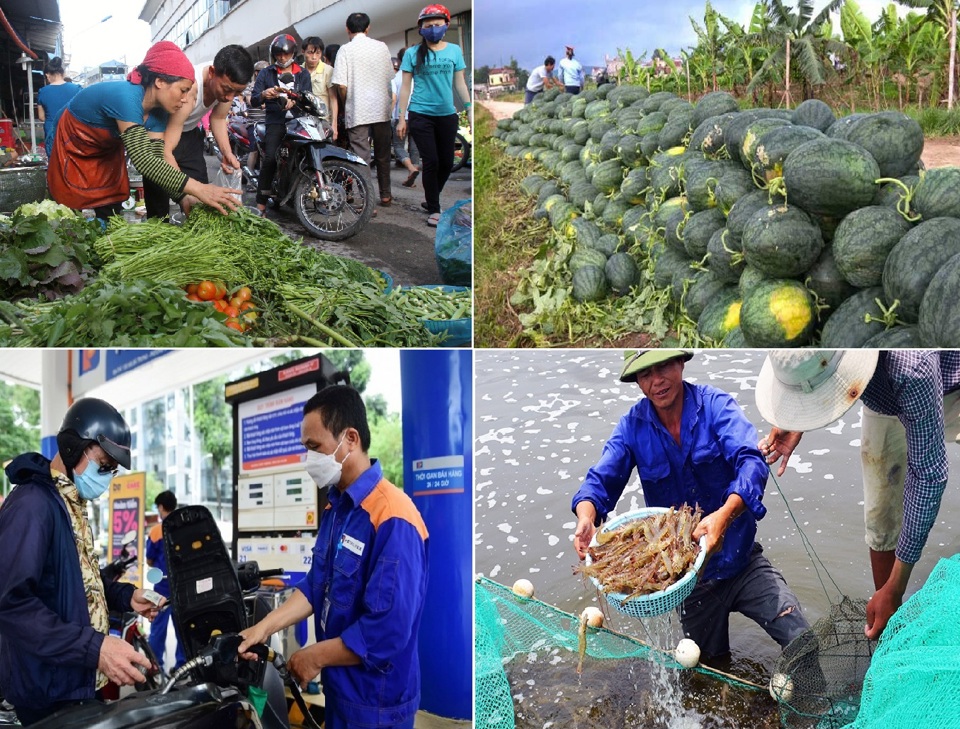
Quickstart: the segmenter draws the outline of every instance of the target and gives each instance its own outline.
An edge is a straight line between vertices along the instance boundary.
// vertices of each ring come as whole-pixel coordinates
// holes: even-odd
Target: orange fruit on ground
[[[201,300],[208,301],[219,298],[216,294],[216,285],[212,282],[208,280],[205,280],[198,285],[196,293]]]

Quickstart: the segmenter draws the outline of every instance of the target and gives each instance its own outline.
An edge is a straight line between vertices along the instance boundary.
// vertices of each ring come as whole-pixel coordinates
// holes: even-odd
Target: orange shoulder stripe
[[[385,479],[381,479],[368,496],[361,502],[361,506],[369,515],[375,531],[384,522],[391,518],[398,518],[406,521],[416,528],[422,539],[426,540],[429,536],[421,515],[410,497],[400,489]]]

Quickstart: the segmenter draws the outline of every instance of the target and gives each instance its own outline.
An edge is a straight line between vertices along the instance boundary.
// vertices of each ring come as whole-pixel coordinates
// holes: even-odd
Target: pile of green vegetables
[[[0,346],[293,346],[437,346],[444,337],[431,332],[422,321],[433,313],[388,295],[384,276],[359,262],[327,254],[290,239],[274,224],[242,208],[225,216],[198,205],[180,227],[155,220],[132,225],[117,217],[110,222],[105,233],[84,245],[85,278],[97,277],[81,291],[53,301],[6,298],[0,305]],[[247,285],[252,291],[257,308],[256,326],[245,334],[225,326],[226,316],[207,302],[189,301],[182,287],[205,280],[220,281],[231,291]],[[99,267],[94,273],[89,270],[91,261]]]

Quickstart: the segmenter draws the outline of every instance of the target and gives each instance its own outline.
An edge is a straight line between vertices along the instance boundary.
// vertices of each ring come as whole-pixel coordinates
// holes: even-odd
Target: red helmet
[[[418,27],[425,19],[442,18],[449,24],[451,19],[450,11],[444,5],[438,4],[432,4],[423,8],[418,19]]]
[[[271,42],[270,47],[270,53],[271,59],[275,61],[277,53],[291,54],[295,54],[297,49],[297,43],[294,37],[288,34],[277,35]]]

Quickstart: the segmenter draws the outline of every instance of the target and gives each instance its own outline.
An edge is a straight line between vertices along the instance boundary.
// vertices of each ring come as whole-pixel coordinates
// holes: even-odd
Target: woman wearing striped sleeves
[[[129,74],[126,81],[97,83],[79,92],[61,113],[47,171],[48,187],[54,200],[74,209],[93,208],[98,218],[104,219],[121,212],[121,204],[128,198],[130,189],[124,150],[142,175],[162,188],[178,201],[189,195],[223,213],[238,206],[237,190],[201,183],[190,178],[164,159],[162,135],[171,116],[183,108],[195,82],[194,68],[183,52],[172,42],[161,41],[150,48],[141,64]]]

